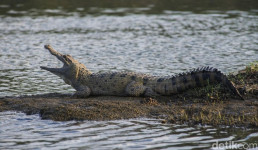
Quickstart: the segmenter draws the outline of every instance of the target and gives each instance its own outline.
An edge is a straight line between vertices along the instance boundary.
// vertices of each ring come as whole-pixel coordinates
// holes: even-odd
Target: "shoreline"
[[[229,99],[225,101],[206,101],[200,100],[199,102],[195,101],[185,100],[184,101],[178,100],[173,101],[168,98],[164,102],[164,98],[151,99],[138,97],[126,97],[104,96],[91,97],[87,99],[73,99],[64,95],[56,93],[52,93],[50,94],[39,95],[20,97],[9,97],[0,99],[0,111],[17,111],[25,113],[28,115],[39,114],[42,119],[50,119],[56,121],[84,120],[101,121],[138,118],[148,118],[163,119],[162,123],[171,123],[195,125],[200,124],[204,124],[216,126],[225,125],[229,126],[244,127],[258,128],[257,111],[258,113],[258,101],[255,99],[249,99],[244,101],[240,100]]]

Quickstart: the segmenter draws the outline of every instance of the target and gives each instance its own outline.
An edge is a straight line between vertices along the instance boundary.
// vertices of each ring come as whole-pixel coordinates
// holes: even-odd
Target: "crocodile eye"
[[[65,60],[66,61],[70,63],[72,62],[69,57],[72,57],[69,55],[64,55],[63,57]]]

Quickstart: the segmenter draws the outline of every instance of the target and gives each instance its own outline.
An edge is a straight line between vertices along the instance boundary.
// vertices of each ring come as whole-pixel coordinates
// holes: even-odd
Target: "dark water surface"
[[[216,1],[204,0],[182,0],[178,1],[172,0],[143,0],[139,1],[123,0],[102,1],[98,0],[86,1],[79,0],[75,1],[62,0],[28,0],[24,1],[10,0],[0,0],[0,96],[6,96],[26,94],[39,94],[53,92],[61,92],[66,93],[74,91],[70,86],[64,84],[62,80],[48,72],[40,70],[39,66],[59,66],[63,65],[42,48],[44,44],[50,44],[59,51],[73,56],[94,72],[105,71],[133,71],[161,75],[169,75],[185,71],[194,68],[208,65],[219,68],[225,73],[239,70],[249,63],[258,59],[258,0],[220,0]],[[0,113],[0,148],[12,147],[20,149],[43,147],[55,149],[77,147],[91,148],[98,147],[108,149],[112,147],[133,149],[150,148],[163,148],[174,147],[186,149],[209,147],[214,140],[252,142],[258,138],[257,130],[243,131],[237,129],[232,131],[226,128],[198,127],[194,128],[174,125],[163,125],[154,120],[147,119],[104,122],[83,122],[85,123],[41,121],[36,117],[13,113]]]

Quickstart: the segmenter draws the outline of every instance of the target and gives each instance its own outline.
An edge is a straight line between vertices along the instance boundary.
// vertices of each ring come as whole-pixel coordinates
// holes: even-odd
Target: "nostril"
[[[44,45],[44,46],[46,49],[50,47],[50,45]]]

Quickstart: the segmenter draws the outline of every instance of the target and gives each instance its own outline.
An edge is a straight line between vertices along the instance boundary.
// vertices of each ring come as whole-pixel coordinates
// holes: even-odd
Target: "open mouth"
[[[57,74],[57,73],[61,73],[65,72],[65,68],[68,64],[65,59],[65,55],[62,54],[55,50],[49,45],[45,45],[44,48],[48,50],[52,55],[57,56],[55,57],[64,63],[64,66],[61,68],[51,68],[43,66],[40,66],[40,68],[51,72]]]

